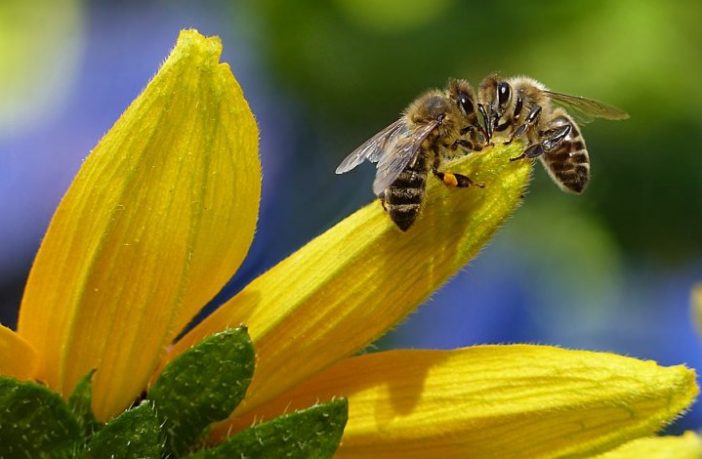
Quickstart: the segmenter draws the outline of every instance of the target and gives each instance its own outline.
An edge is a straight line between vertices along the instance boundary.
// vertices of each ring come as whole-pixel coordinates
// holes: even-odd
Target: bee
[[[585,97],[573,96],[551,91],[538,81],[527,77],[518,77],[503,79],[494,74],[485,78],[480,84],[478,97],[479,101],[478,111],[482,114],[485,132],[489,140],[496,135],[506,137],[506,145],[521,137],[526,138],[527,144],[525,151],[513,160],[538,157],[556,184],[564,191],[578,194],[583,192],[590,179],[590,163],[588,151],[576,119],[582,124],[590,121],[594,118],[617,120],[627,119],[630,115],[617,108]]]
[[[466,175],[439,170],[443,159],[454,156],[461,152],[466,153],[481,149],[486,143],[486,136],[478,118],[475,102],[475,93],[468,81],[452,79],[445,90],[430,90],[411,103],[396,122],[391,124],[361,145],[345,158],[336,169],[336,174],[343,174],[353,169],[366,160],[378,164],[372,192],[380,198],[382,206],[400,230],[405,231],[411,227],[420,213],[429,170],[447,186],[464,188],[474,184]]]

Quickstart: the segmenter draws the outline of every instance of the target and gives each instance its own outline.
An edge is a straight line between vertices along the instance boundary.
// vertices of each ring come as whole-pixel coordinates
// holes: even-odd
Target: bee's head
[[[475,93],[471,85],[466,80],[456,79],[449,80],[448,91],[449,98],[458,106],[461,113],[466,117],[471,118],[475,116]]]
[[[413,104],[408,108],[407,112],[411,114],[412,121],[419,123],[423,123],[437,120],[442,121],[446,116],[448,110],[447,101],[441,92],[434,90],[425,94],[413,102]]]
[[[497,74],[491,74],[482,81],[479,88],[479,97],[480,103],[478,108],[483,117],[483,121],[487,132],[491,136],[494,129],[498,124],[500,119],[504,114],[512,96],[512,89],[509,83]]]

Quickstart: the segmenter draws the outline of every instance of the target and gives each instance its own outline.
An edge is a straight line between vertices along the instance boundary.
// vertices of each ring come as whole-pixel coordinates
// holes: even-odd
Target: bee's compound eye
[[[500,82],[497,87],[498,99],[498,105],[503,106],[508,102],[510,95],[511,90],[509,85],[505,82]]]
[[[464,112],[465,114],[471,113],[474,111],[474,107],[473,103],[471,99],[467,94],[461,93],[458,98],[460,106]]]

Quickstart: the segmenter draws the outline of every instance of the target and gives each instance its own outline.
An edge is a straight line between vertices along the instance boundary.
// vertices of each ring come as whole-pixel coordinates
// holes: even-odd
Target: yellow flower
[[[213,440],[284,411],[337,396],[349,397],[349,419],[338,455],[342,457],[522,457],[585,456],[610,449],[628,440],[654,433],[689,405],[697,393],[694,372],[684,367],[668,367],[611,354],[564,350],[545,346],[482,346],[450,351],[394,351],[352,356],[403,319],[474,256],[521,201],[532,167],[526,162],[509,162],[521,146],[500,147],[464,157],[450,167],[485,183],[485,189],[450,190],[432,180],[423,213],[409,233],[400,234],[376,202],[362,208],[265,273],[175,343],[176,337],[203,305],[214,296],[240,265],[253,238],[260,197],[260,171],[257,127],[240,88],[227,65],[219,62],[221,42],[186,30],[156,76],[91,153],[57,209],[32,268],[21,307],[18,331],[0,328],[0,373],[23,379],[39,379],[66,397],[93,367],[93,410],[99,420],[108,420],[127,408],[167,362],[209,334],[246,323],[258,354],[254,378],[244,402],[213,431]]]

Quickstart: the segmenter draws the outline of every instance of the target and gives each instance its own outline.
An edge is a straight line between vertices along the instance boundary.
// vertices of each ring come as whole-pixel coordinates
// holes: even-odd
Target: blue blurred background
[[[670,364],[684,363],[702,370],[701,344],[689,319],[690,286],[702,279],[702,123],[702,75],[702,2],[649,0],[543,2],[539,7],[516,1],[470,2],[455,0],[370,0],[218,2],[150,1],[4,0],[0,5],[0,321],[13,327],[29,266],[54,209],[85,156],[147,82],[171,49],[180,28],[195,27],[205,34],[222,36],[225,56],[244,89],[260,124],[264,185],[260,222],[254,244],[242,269],[209,308],[236,292],[248,281],[371,199],[372,167],[338,178],[332,171],[350,150],[396,118],[407,103],[428,87],[442,87],[450,75],[477,81],[489,71],[533,76],[559,91],[600,99],[627,109],[632,119],[625,122],[598,121],[584,128],[592,159],[593,181],[584,196],[563,195],[539,167],[526,202],[483,253],[404,323],[375,346],[449,348],[480,343],[530,342],[611,351]],[[702,427],[702,410],[698,407],[671,427],[673,432]]]

